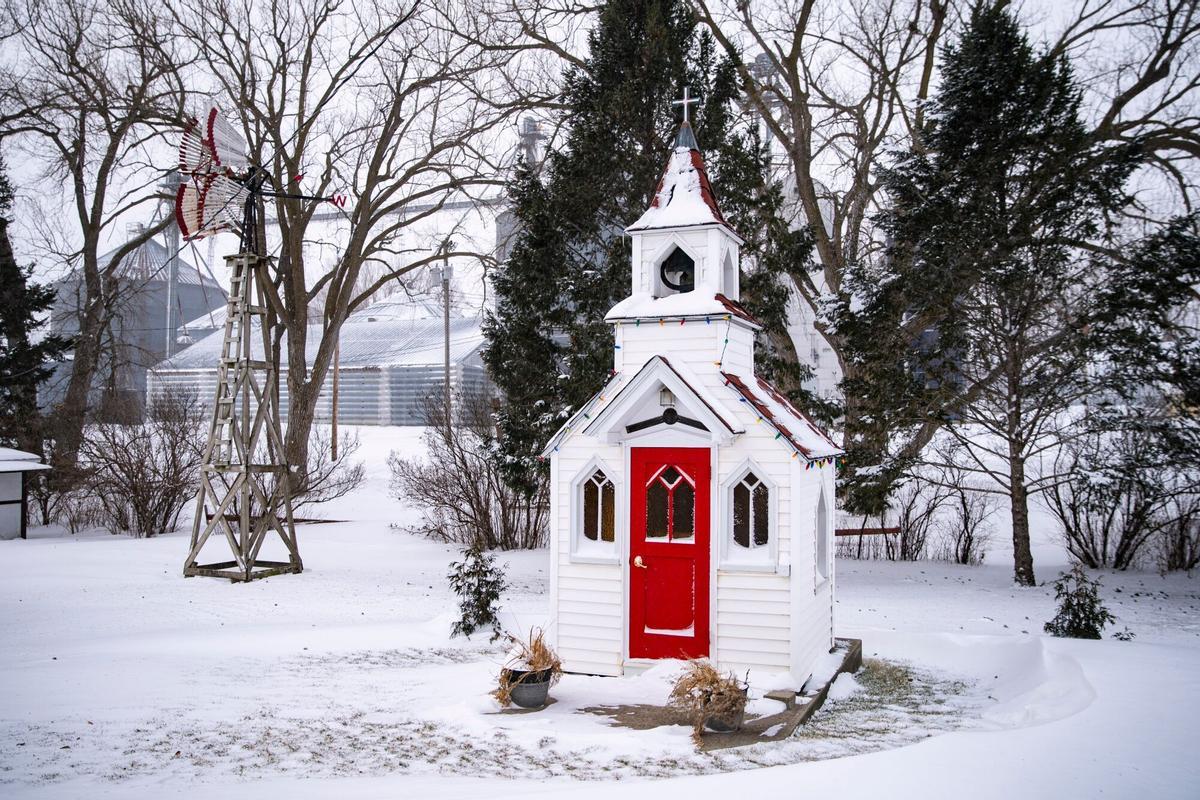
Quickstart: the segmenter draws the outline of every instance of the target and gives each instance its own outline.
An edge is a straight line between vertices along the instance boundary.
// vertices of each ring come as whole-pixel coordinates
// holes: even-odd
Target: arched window
[[[733,471],[723,483],[724,529],[722,549],[722,568],[733,570],[772,571],[777,570],[778,550],[778,487],[760,466],[749,460]]]
[[[818,504],[815,534],[816,544],[816,560],[817,584],[822,583],[830,577],[829,541],[830,534],[829,527],[829,515],[824,488],[822,488]]]
[[[671,543],[680,542],[689,543],[695,539],[695,491],[693,479],[674,466],[668,466],[650,479],[646,491],[646,540],[664,540]]]
[[[733,540],[736,546],[749,549],[769,546],[769,488],[750,470],[733,488],[732,504],[733,522]]]
[[[584,538],[592,542],[600,542],[611,543],[615,541],[615,486],[602,470],[598,469],[583,482],[580,488],[582,493],[582,531]]]
[[[731,255],[727,253],[724,259],[722,271],[722,284],[721,289],[724,294],[733,299],[739,299],[740,295],[738,288],[738,274]]]

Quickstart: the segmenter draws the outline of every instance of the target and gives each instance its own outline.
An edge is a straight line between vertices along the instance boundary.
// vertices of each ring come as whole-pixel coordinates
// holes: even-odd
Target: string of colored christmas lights
[[[806,470],[811,469],[815,464],[819,469],[832,463],[837,468],[841,468],[844,464],[844,458],[840,456],[831,456],[816,458],[810,458],[806,456]],[[803,453],[788,439],[788,443],[793,449],[791,458],[795,459]],[[738,402],[750,405],[750,401],[738,391]],[[755,424],[763,422],[763,416],[755,409]],[[777,429],[774,439],[778,440],[783,436],[783,432]],[[723,385],[727,387],[731,385],[730,379],[723,380]]]

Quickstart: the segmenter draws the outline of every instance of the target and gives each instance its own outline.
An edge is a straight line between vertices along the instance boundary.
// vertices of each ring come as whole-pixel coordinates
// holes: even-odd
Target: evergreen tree
[[[878,410],[867,417],[879,428],[851,441],[851,445],[869,451],[886,441],[887,427],[918,423],[933,409],[949,409],[949,433],[973,456],[972,461],[1009,496],[1013,525],[1014,573],[1018,584],[1033,585],[1034,574],[1029,542],[1028,496],[1040,488],[1026,472],[1027,463],[1061,427],[1065,411],[1086,394],[1089,354],[1084,329],[1094,281],[1082,248],[1109,235],[1101,222],[1129,202],[1122,186],[1139,161],[1136,147],[1101,145],[1087,134],[1079,119],[1080,94],[1066,58],[1036,53],[1004,3],[977,3],[961,39],[946,52],[940,89],[930,106],[919,149],[903,157],[884,178],[893,204],[883,220],[893,242],[886,275],[859,274],[867,309],[848,323],[870,378],[861,386],[847,386],[847,392],[860,391]]]
[[[554,431],[601,387],[611,372],[613,332],[603,316],[629,292],[631,251],[622,230],[648,207],[668,157],[678,123],[670,105],[686,85],[705,99],[692,122],[728,219],[747,241],[744,263],[752,266],[743,285],[746,305],[769,326],[762,343],[771,377],[797,396],[803,376],[786,330],[787,293],[778,279],[783,261],[806,261],[810,247],[806,236],[779,222],[780,190],[770,182],[766,152],[753,132],[739,129],[731,104],[738,91],[734,70],[725,58],[718,61],[712,40],[700,31],[688,7],[678,0],[611,0],[602,9],[590,37],[587,63],[567,76],[565,91],[569,131],[562,151],[549,153],[540,175],[529,164],[520,167],[509,189],[519,230],[510,257],[495,277],[496,311],[486,322],[486,363],[506,399],[498,414],[499,452],[510,482],[530,493],[545,475],[536,458]]]
[[[38,386],[51,375],[53,366],[67,348],[68,342],[57,336],[46,336],[35,342],[31,337],[54,302],[54,289],[29,283],[32,268],[19,267],[13,252],[8,232],[13,201],[13,192],[2,157],[0,157],[0,442],[42,455],[43,421],[38,409],[37,396]]]

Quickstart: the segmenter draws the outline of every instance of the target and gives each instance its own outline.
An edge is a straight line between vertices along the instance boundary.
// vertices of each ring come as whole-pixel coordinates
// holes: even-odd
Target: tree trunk
[[[88,411],[89,395],[98,366],[104,328],[107,323],[107,315],[99,285],[101,280],[98,275],[88,275],[85,267],[86,295],[88,299],[79,320],[79,331],[74,343],[70,376],[64,398],[54,411],[52,435],[55,439],[51,461],[57,469],[72,470],[76,464]]]
[[[1009,445],[1010,499],[1014,556],[1014,579],[1020,586],[1036,586],[1030,542],[1028,504],[1028,492],[1025,483],[1025,459],[1018,442],[1010,440]]]
[[[285,457],[294,474],[303,482],[308,473],[308,449],[321,383],[311,379],[294,386],[289,382],[288,422],[285,434]],[[303,493],[305,486],[291,486],[293,494]]]

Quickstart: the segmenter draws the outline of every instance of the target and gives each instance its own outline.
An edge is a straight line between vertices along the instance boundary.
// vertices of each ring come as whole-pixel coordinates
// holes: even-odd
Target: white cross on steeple
[[[689,88],[685,86],[683,90],[683,99],[672,101],[673,106],[683,106],[683,122],[689,123],[689,106],[699,102],[699,98],[691,98]]]

